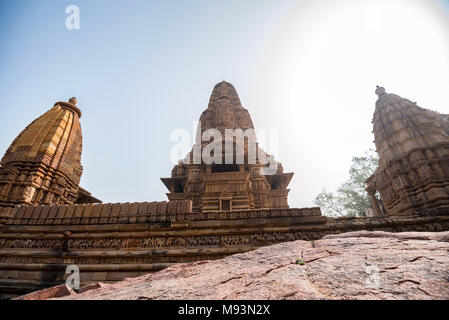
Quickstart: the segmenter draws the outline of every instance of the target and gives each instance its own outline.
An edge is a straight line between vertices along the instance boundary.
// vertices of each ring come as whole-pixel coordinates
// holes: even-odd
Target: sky
[[[170,151],[175,144],[170,138],[171,131],[181,128],[193,133],[193,125],[207,105],[213,86],[224,79],[236,87],[243,105],[248,109],[257,129],[278,130],[279,142],[276,146],[260,143],[267,152],[273,152],[286,171],[295,173],[290,186],[289,202],[291,207],[310,207],[321,189],[333,190],[347,179],[352,157],[357,156],[374,147],[371,121],[376,100],[375,85],[383,85],[387,91],[417,102],[420,106],[449,114],[449,0],[162,0],[158,1],[50,0],[1,0],[0,8],[0,153],[4,152],[16,136],[32,121],[59,101],[75,96],[82,111],[83,149],[82,161],[84,168],[81,185],[104,202],[126,202],[166,200],[166,190],[159,178],[171,176]],[[66,29],[66,7],[75,4],[80,10],[80,29]]]

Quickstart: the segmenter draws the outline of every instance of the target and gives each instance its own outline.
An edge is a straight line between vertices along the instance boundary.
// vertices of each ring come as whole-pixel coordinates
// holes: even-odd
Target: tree
[[[365,180],[375,171],[378,166],[378,158],[373,149],[371,149],[362,156],[358,157],[353,157],[351,167],[349,171],[349,179],[345,182],[334,192],[329,192],[324,189],[322,191],[315,199],[315,204],[321,207],[324,215],[333,216],[357,216],[365,212],[365,210],[371,207],[371,204],[368,196],[365,190]]]

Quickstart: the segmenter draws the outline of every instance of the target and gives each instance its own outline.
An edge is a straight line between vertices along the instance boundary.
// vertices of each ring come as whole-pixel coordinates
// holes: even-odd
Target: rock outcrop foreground
[[[412,232],[398,233],[360,231],[334,235],[329,235],[319,240],[286,242],[231,256],[218,260],[175,265],[158,272],[112,284],[100,284],[78,294],[71,294],[57,299],[233,299],[449,299],[449,232],[430,233],[426,232]],[[27,299],[28,294],[18,299]],[[35,292],[29,295],[40,296]]]

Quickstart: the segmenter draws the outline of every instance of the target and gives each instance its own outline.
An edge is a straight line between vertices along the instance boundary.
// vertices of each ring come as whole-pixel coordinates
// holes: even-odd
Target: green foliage
[[[359,157],[353,157],[351,167],[349,171],[349,179],[345,182],[334,192],[329,192],[324,189],[317,196],[314,203],[322,208],[321,209],[324,215],[336,217],[341,216],[355,216],[359,215],[371,206],[369,198],[365,190],[366,185],[365,184],[366,179],[375,171],[378,166],[378,159],[373,149]]]
[[[301,260],[302,259],[297,259],[295,263],[299,265],[303,265],[306,263]]]

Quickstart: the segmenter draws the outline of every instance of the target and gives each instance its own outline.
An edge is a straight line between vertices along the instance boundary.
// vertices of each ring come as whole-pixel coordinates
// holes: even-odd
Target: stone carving
[[[199,212],[192,212],[192,200],[178,200],[167,202],[118,203],[110,204],[61,205],[45,206],[19,206],[15,208],[4,207],[2,216],[6,225],[90,225],[99,223],[104,224],[124,224],[166,222],[170,223],[180,221],[224,220],[268,218],[293,217],[321,217],[321,212],[319,208],[264,209],[254,210]]]
[[[449,126],[446,120],[449,115],[441,115],[436,112],[422,108],[415,103],[394,94],[387,94],[384,88],[378,87],[376,91],[379,97],[373,119],[375,142],[379,158],[379,167],[376,171],[366,182],[369,195],[376,215],[389,214],[410,214],[432,208],[437,208],[449,204]],[[384,210],[380,206],[375,196],[376,191],[380,194]]]
[[[179,299],[196,300],[214,299],[219,300],[322,300],[347,299],[356,300],[362,299],[375,300],[449,300],[448,271],[449,255],[441,253],[449,251],[449,232],[439,233],[396,233],[360,231],[337,235],[331,235],[314,242],[300,241],[275,245],[214,261],[185,265],[179,264],[164,271],[110,285],[101,284],[101,289],[88,291],[78,295],[68,295],[61,299],[70,300],[101,300],[120,299],[129,300],[146,299],[151,300],[166,299],[175,300]],[[37,299],[49,291],[43,291],[24,296],[19,299]]]
[[[24,205],[77,203],[79,199],[90,202],[100,202],[79,186],[82,170],[81,160],[82,138],[79,120],[81,112],[76,105],[76,98],[72,98],[67,102],[58,102],[49,110],[30,124],[20,133],[7,150],[0,163],[0,206],[12,206],[20,204]]]
[[[130,249],[167,248],[214,247],[245,246],[249,245],[256,246],[261,244],[300,240],[316,240],[327,234],[337,233],[342,231],[362,229],[390,231],[430,231],[434,232],[447,230],[449,226],[449,217],[446,219],[421,221],[401,220],[395,221],[358,218],[342,223],[337,218],[322,224],[316,222],[310,226],[310,230],[305,229],[298,231],[290,230],[271,232],[260,232],[239,234],[180,236],[171,235],[155,237],[136,232],[132,237],[117,236],[112,238],[72,238],[72,232],[66,231],[60,239],[14,239],[0,238],[0,248],[19,249],[51,249],[69,251],[99,249],[109,249],[113,250]],[[67,250],[62,249],[67,241]],[[231,227],[226,231],[231,232]],[[276,223],[282,223],[281,219]]]
[[[231,84],[224,81],[215,86],[211,95],[207,109],[202,114],[200,118],[200,126],[197,133],[197,137],[201,137],[204,132],[209,129],[216,129],[223,138],[221,164],[213,163],[208,165],[202,160],[195,162],[195,148],[200,146],[204,149],[210,142],[198,141],[186,158],[190,161],[187,165],[180,161],[173,169],[171,178],[165,178],[161,179],[170,192],[166,194],[169,200],[189,199],[193,201],[193,211],[233,211],[254,209],[289,208],[287,198],[289,189],[287,187],[294,173],[284,173],[282,165],[278,163],[278,169],[275,175],[260,175],[260,169],[265,166],[259,161],[252,163],[248,160],[251,151],[246,140],[241,144],[237,139],[229,141],[233,147],[232,154],[228,152],[233,159],[233,164],[225,164],[226,152],[225,129],[239,130],[254,129],[252,121],[248,111],[242,105],[235,89]],[[244,163],[237,163],[237,148],[242,146]],[[256,146],[256,153],[265,154],[263,150]]]

